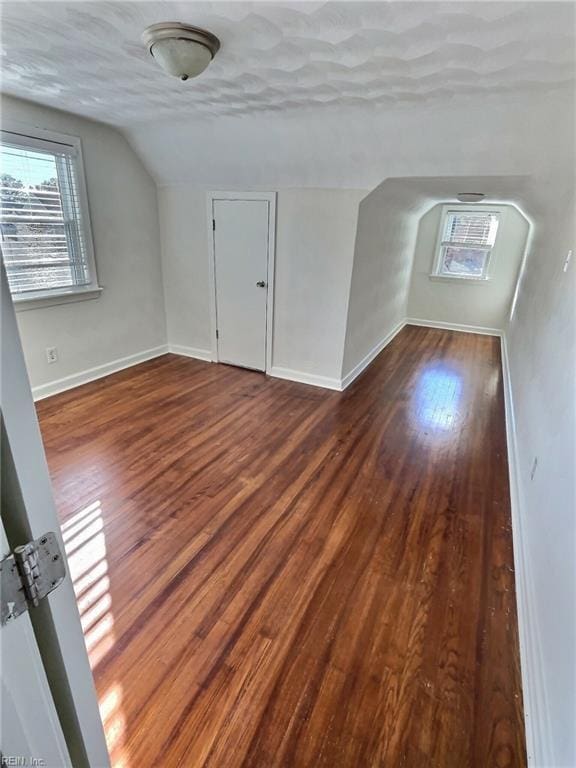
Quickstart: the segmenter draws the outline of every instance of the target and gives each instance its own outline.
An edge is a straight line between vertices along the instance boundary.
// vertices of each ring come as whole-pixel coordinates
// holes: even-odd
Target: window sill
[[[16,312],[19,312],[84,301],[98,299],[103,289],[100,287],[90,287],[90,288],[57,292],[52,293],[48,295],[13,296],[13,301]]]
[[[430,274],[429,279],[433,281],[444,282],[453,282],[482,285],[485,285],[492,280],[488,277],[477,278],[473,277],[463,277],[454,275],[452,276],[445,275]]]

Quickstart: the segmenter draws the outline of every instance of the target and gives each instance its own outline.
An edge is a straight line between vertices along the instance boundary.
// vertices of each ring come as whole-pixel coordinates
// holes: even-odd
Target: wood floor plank
[[[516,612],[501,364],[498,338],[407,326],[344,394],[273,379],[254,372],[167,355],[36,404],[113,764],[118,768],[174,767],[201,768],[386,767],[482,768],[526,765]]]

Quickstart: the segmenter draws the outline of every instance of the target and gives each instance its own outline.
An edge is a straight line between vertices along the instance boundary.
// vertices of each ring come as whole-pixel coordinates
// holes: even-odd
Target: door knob
[[[266,287],[266,282],[264,281],[257,281],[256,284],[257,287]]]

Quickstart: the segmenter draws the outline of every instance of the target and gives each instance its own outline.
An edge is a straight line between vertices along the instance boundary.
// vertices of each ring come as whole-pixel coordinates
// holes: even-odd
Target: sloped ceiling
[[[531,106],[532,100],[573,91],[574,83],[574,4],[550,2],[249,2],[67,2],[2,2],[2,90],[9,94],[106,122],[123,129],[159,182],[193,181],[198,184],[267,185],[282,177],[285,184],[354,186],[376,183],[382,179],[383,135],[387,161],[396,159],[396,142],[402,145],[404,121],[422,143],[438,139],[460,121],[489,131],[491,101],[512,112],[511,102]],[[215,60],[199,78],[183,83],[164,74],[145,50],[139,37],[148,24],[173,19],[208,28],[220,37],[223,45]],[[506,143],[519,125],[518,115],[506,115]],[[394,168],[393,173],[411,173],[410,169]],[[447,122],[456,109],[460,118]],[[427,131],[430,119],[435,133]]]
[[[574,97],[572,93],[558,92],[548,95],[508,98],[487,97],[480,103],[452,103],[441,106],[369,110],[326,108],[322,111],[310,110],[297,114],[223,117],[210,123],[187,121],[137,126],[128,130],[129,139],[160,184],[185,183],[218,189],[255,187],[277,189],[289,187],[322,187],[370,189],[390,176],[465,176],[540,173],[555,167],[569,168],[566,152],[574,143]]]

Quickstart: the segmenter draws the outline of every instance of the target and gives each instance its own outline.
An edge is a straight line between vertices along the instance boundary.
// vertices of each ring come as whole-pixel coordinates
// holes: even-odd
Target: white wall
[[[349,295],[345,344],[341,374],[344,378],[382,343],[406,316],[412,257],[416,233],[415,216],[421,205],[420,196],[400,179],[388,179],[371,192],[360,204],[352,274]]]
[[[81,137],[88,197],[99,283],[105,289],[97,299],[18,312],[18,322],[31,384],[35,387],[165,344],[165,323],[160,254],[158,215],[155,184],[136,155],[122,135],[110,127],[65,113],[8,97],[2,97],[2,119],[21,122],[29,126],[52,130]],[[48,365],[44,349],[49,346],[57,346],[59,359],[56,364]]]
[[[356,190],[306,190],[282,190],[278,197],[275,302],[275,325],[273,359],[275,367],[336,379],[340,379],[346,324],[346,311],[351,274],[359,203],[367,192]]]
[[[176,345],[209,356],[211,347],[210,326],[209,270],[206,191],[197,189],[191,185],[183,184],[158,188],[158,194],[163,278],[164,284],[168,342],[172,346]]]
[[[507,335],[507,343],[515,418],[521,540],[515,539],[515,547],[524,546],[530,644],[531,670],[538,678],[533,681],[540,749],[540,765],[573,767],[576,763],[576,560],[575,556],[576,540],[576,264],[572,261],[567,271],[563,273],[563,264],[569,248],[576,252],[574,181],[570,176],[575,166],[574,148],[566,154],[563,176],[540,178],[527,202],[535,222],[534,238],[521,279],[518,297]]]
[[[407,314],[409,318],[492,329],[502,330],[507,322],[512,298],[515,289],[528,235],[529,223],[515,207],[491,205],[491,209],[500,212],[500,217],[497,237],[490,261],[490,280],[480,282],[431,279],[436,253],[437,238],[442,214],[442,205],[436,205],[420,219],[413,264]],[[450,208],[470,211],[474,206],[451,205]]]
[[[277,207],[276,245],[275,308],[273,346],[273,367],[303,374],[339,379],[346,320],[346,309],[359,201],[366,194],[363,190],[283,189],[278,192]],[[208,234],[206,228],[206,191],[190,185],[159,187],[159,202],[168,335],[169,344],[204,351],[210,350]]]

